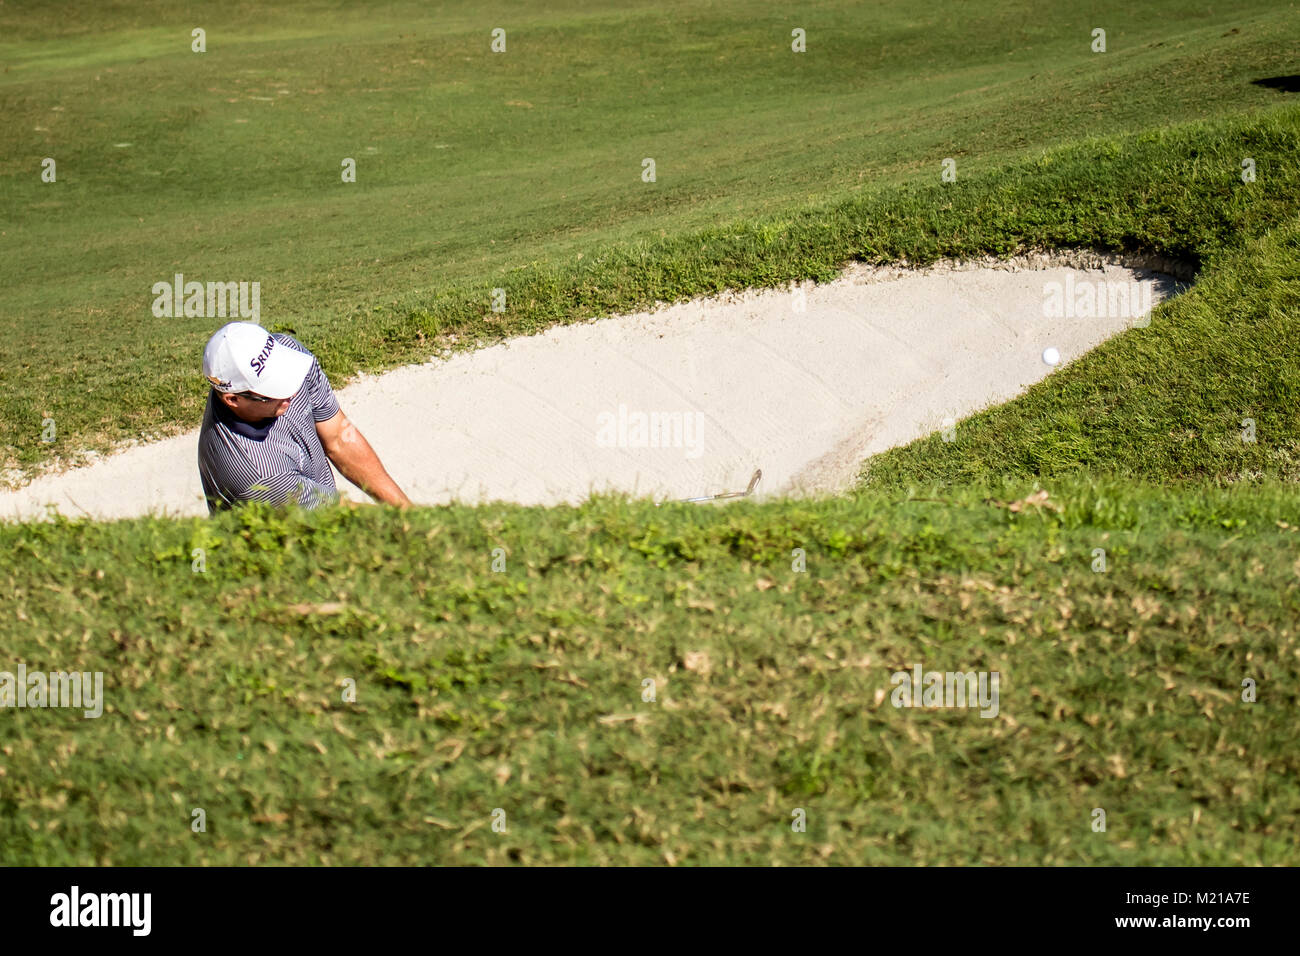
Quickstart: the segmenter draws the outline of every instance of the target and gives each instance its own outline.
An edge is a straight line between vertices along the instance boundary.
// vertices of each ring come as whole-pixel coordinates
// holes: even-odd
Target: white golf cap
[[[301,387],[313,364],[312,356],[277,341],[265,328],[251,322],[233,322],[222,327],[209,339],[204,352],[204,374],[217,390],[225,392],[251,392],[273,399],[284,399],[293,396]]]

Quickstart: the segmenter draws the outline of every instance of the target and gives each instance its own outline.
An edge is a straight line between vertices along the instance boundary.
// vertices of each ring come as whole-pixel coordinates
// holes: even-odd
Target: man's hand
[[[316,423],[317,432],[328,458],[346,478],[378,501],[405,508],[411,506],[411,502],[389,475],[365,437],[341,411],[326,421]]]

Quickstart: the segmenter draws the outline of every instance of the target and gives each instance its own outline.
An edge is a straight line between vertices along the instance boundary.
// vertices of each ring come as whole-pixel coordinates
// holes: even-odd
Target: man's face
[[[281,416],[288,410],[295,395],[284,399],[271,399],[251,393],[218,393],[220,398],[240,419],[250,423],[262,421],[268,418]]]

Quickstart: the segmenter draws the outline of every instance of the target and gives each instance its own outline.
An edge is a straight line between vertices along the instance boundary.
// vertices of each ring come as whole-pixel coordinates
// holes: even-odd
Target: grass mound
[[[278,513],[257,507],[211,521],[64,522],[3,528],[9,656],[35,669],[104,671],[108,709],[98,720],[55,709],[5,712],[0,862],[132,864],[561,862],[1266,864],[1292,861],[1300,765],[1291,742],[1300,669],[1297,543],[1293,488],[1265,483],[1248,494],[1061,479],[1043,501],[1029,483],[950,491],[943,501],[900,501],[870,490],[854,500],[733,505],[721,510],[598,499],[577,508]],[[895,709],[890,675],[920,665],[927,670],[1000,672],[999,711]],[[191,832],[194,809],[206,812],[207,833]],[[1106,810],[1107,831],[1092,831],[1093,809]],[[1242,700],[1244,680],[1255,681],[1257,701]],[[495,810],[505,811],[505,833],[492,830]],[[802,808],[807,832],[790,828]]]

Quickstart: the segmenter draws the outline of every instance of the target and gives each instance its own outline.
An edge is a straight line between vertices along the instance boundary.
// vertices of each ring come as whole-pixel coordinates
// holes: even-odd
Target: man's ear
[[[229,408],[233,410],[237,409],[236,396],[232,393],[222,392],[218,392],[219,399]]]

